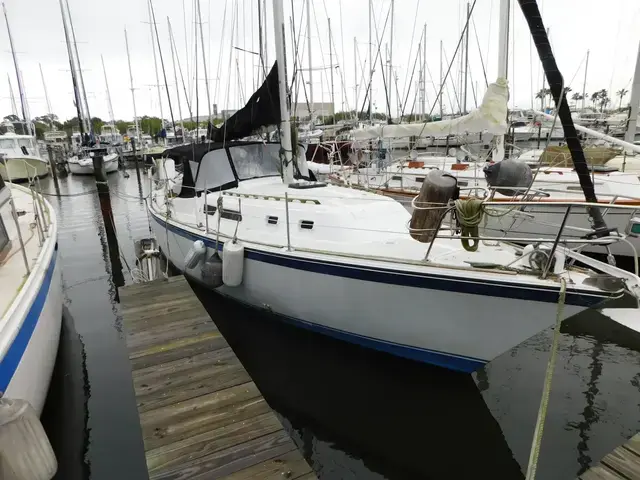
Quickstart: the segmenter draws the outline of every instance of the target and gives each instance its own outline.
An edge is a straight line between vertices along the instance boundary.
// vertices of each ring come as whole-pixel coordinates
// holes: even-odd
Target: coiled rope
[[[536,475],[538,459],[543,435],[544,426],[551,390],[551,385],[555,366],[560,335],[560,328],[563,316],[566,293],[566,282],[564,278],[560,278],[561,284],[560,294],[558,304],[555,328],[551,347],[550,356],[547,366],[544,382],[543,390],[534,433],[526,476],[526,480],[534,480]]]
[[[477,251],[479,244],[479,226],[484,216],[483,200],[476,198],[470,198],[465,200],[459,199],[455,201],[456,214],[458,222],[461,228],[461,242],[465,250],[472,252]]]
[[[486,207],[483,199],[477,198],[469,198],[465,199],[459,199],[455,201],[455,205],[457,220],[461,230],[461,242],[465,250],[472,252],[477,251],[480,242],[479,238],[479,226],[485,216],[496,217],[502,217],[512,212],[514,207],[505,210]]]

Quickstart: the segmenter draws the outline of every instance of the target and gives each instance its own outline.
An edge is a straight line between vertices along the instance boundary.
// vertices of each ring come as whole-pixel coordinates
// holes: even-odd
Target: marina
[[[576,41],[583,30],[603,27],[592,8],[567,13],[565,4],[544,5],[536,0],[457,1],[439,5],[437,23],[430,2],[311,0],[193,0],[177,5],[161,0],[114,3],[97,18],[75,0],[34,0],[38,6],[7,0],[3,4],[8,91],[0,100],[0,465],[1,480],[222,479],[447,479],[451,478],[640,480],[640,43],[636,28],[640,7],[629,0],[618,0],[607,42]]]

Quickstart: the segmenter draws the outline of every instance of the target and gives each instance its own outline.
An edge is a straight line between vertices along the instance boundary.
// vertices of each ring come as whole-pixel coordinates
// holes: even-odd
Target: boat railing
[[[310,228],[333,228],[339,230],[378,232],[392,234],[413,234],[428,231],[437,232],[431,241],[425,244],[426,252],[422,260],[412,260],[375,254],[359,254],[351,252],[330,252],[297,244],[294,226],[301,226],[300,220],[291,218],[291,205],[297,204],[322,205],[322,201],[337,200],[352,201],[390,202],[388,198],[362,198],[325,196],[319,200],[304,198],[304,191],[292,198],[287,192],[284,196],[254,193],[237,195],[231,192],[209,190],[209,200],[203,195],[194,197],[195,211],[205,213],[204,220],[197,214],[193,224],[178,218],[171,210],[172,200],[159,204],[155,196],[151,198],[155,210],[172,222],[202,231],[206,235],[214,235],[224,241],[234,237],[246,243],[285,250],[311,253],[418,265],[426,262],[435,266],[450,267],[435,262],[430,256],[435,242],[443,239],[465,241],[473,240],[487,245],[491,242],[507,243],[524,252],[523,244],[532,245],[546,245],[549,262],[542,271],[545,277],[548,273],[555,253],[560,247],[565,253],[579,256],[582,249],[589,245],[598,245],[607,248],[618,242],[628,243],[637,264],[637,252],[625,233],[614,231],[598,239],[592,230],[574,227],[567,223],[571,216],[585,215],[584,209],[594,207],[604,209],[604,204],[573,201],[554,201],[554,206],[563,208],[561,225],[547,225],[555,228],[549,236],[539,234],[515,236],[506,231],[501,235],[486,235],[468,236],[457,233],[457,225],[444,226],[445,219],[452,219],[451,213],[456,209],[455,204],[420,205],[415,196],[411,206],[417,210],[436,210],[440,212],[438,225],[428,229],[412,229],[409,225],[401,231],[380,230],[375,228],[357,227],[343,225],[315,224]],[[263,239],[247,239],[237,232],[242,221],[252,217],[259,218],[241,207],[245,200],[257,200],[275,201],[284,205],[286,226],[281,243]],[[529,215],[524,209],[534,206],[548,207],[548,203],[532,200],[516,200],[494,201],[491,197],[495,189],[471,186],[468,191],[476,194],[486,212],[502,214]],[[209,215],[220,211],[236,214],[225,218],[237,222],[234,236],[220,232],[219,215],[217,228],[210,225]],[[631,216],[639,209],[635,206],[613,204],[605,204],[607,209],[623,211]],[[531,190],[528,198],[549,196],[547,192]],[[216,205],[211,204],[211,194],[217,194]],[[235,200],[233,204],[225,205],[224,197]],[[269,218],[260,216],[261,220],[269,222]],[[165,188],[170,189],[169,183],[164,181]]]
[[[447,228],[449,233],[441,233],[443,221],[457,209],[456,204],[438,205],[421,205],[416,196],[412,200],[411,207],[416,210],[436,210],[440,211],[439,222],[436,227],[429,229],[409,229],[411,233],[422,233],[426,231],[434,231],[438,232],[430,243],[425,256],[425,261],[429,261],[429,256],[437,238],[468,240],[483,242],[488,242],[541,243],[553,242],[549,256],[549,260],[543,274],[546,275],[554,254],[559,244],[570,245],[575,245],[577,252],[589,244],[601,245],[607,247],[617,242],[625,241],[632,250],[637,265],[638,254],[635,248],[626,238],[626,234],[615,231],[598,238],[593,230],[580,229],[586,234],[580,237],[564,235],[568,220],[578,209],[603,208],[603,204],[599,203],[568,201],[554,201],[553,206],[564,208],[563,217],[555,236],[523,237],[510,236],[508,228],[502,236],[489,236],[485,235],[469,236],[455,233],[455,229]],[[487,192],[489,200],[478,199],[482,201],[482,207],[485,212],[495,209],[493,215],[498,216],[523,208],[538,206],[548,207],[548,202],[521,200],[492,201],[491,193]],[[606,213],[613,210],[619,210],[629,214],[630,218],[639,210],[637,205],[624,205],[609,203],[606,207]],[[577,215],[583,215],[586,213],[582,212]]]
[[[10,178],[6,183],[20,189],[28,190],[32,200],[34,222],[38,237],[39,246],[42,247],[47,238],[50,234],[51,220],[51,213],[49,210],[49,206],[41,194],[42,190],[40,180],[36,175],[36,169],[25,162],[25,166],[27,173],[31,167],[34,172],[34,176],[29,176],[27,185],[14,185]],[[19,217],[25,214],[17,210],[12,190],[10,189],[11,194],[9,202],[10,203],[11,215],[15,225],[21,252],[27,276],[31,273],[26,248],[26,243],[22,233]]]

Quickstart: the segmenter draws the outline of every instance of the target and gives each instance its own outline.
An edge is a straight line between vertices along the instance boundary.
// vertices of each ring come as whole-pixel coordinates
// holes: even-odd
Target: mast
[[[464,78],[463,101],[463,110],[465,114],[467,111],[468,85],[468,77],[469,63],[468,59],[469,33],[469,29],[470,5],[471,4],[467,3],[467,18],[465,30],[465,44],[464,48],[465,52],[464,62]]]
[[[265,26],[264,33],[264,59],[265,65],[270,65],[268,58],[268,37],[266,29],[268,24],[267,19],[267,10],[266,6],[267,4],[267,0],[263,0],[264,28]],[[266,77],[266,67],[265,69],[265,79]],[[260,0],[258,0],[259,3]]]
[[[634,142],[636,131],[640,100],[640,44],[639,44],[634,76],[631,90],[630,107],[630,117],[625,137],[625,141],[632,143]]]
[[[393,45],[394,23],[395,4],[394,0],[391,0],[391,18],[389,46],[389,72],[388,76],[389,80],[388,99],[390,107],[393,106],[393,92],[394,88],[393,59]],[[390,112],[391,117],[393,112]]]
[[[586,109],[585,108],[586,92],[586,84],[588,68],[590,50],[587,50],[585,68],[583,84],[582,99],[582,110]]]
[[[368,49],[369,61],[369,69],[370,71],[368,88],[369,92],[368,98],[369,102],[368,104],[369,114],[369,121],[372,125],[373,121],[372,100],[373,88],[372,90],[373,70],[372,43],[372,0],[369,0],[368,5],[368,11],[369,33]]]
[[[508,52],[509,30],[510,4],[510,0],[500,0],[499,9],[499,22],[498,77],[506,79],[508,72]],[[504,156],[504,135],[497,135],[495,138],[496,142],[493,154],[493,161],[498,162],[503,160]]]
[[[284,156],[282,168],[283,183],[287,185],[294,181],[293,172],[293,164],[291,126],[289,110],[287,104],[287,83],[286,70],[285,47],[285,30],[282,0],[273,0],[273,12],[275,36],[276,58],[278,73],[279,101],[281,116],[281,145],[284,152]]]
[[[180,120],[180,124],[182,132],[182,137],[184,142],[185,137],[184,132],[185,132],[181,107],[180,98],[179,87],[177,75],[176,64],[175,60],[176,54],[174,50],[172,29],[169,17],[167,15],[168,31],[169,29],[171,52],[172,62],[174,74],[174,78],[176,90],[178,109]]]
[[[59,0],[61,11],[64,31],[71,73],[74,92],[76,110],[77,112],[79,126],[81,137],[81,143],[84,144],[84,135],[86,131],[85,129],[82,106],[80,96],[76,74],[73,58],[67,23],[66,16],[62,0]]]
[[[20,97],[22,114],[27,127],[27,130],[31,136],[30,120],[27,118],[28,110],[26,104],[26,100],[24,91],[24,87],[21,76],[18,63],[17,57],[14,46],[8,19],[7,11],[4,2],[2,5],[6,23],[13,60],[16,73],[17,83]]]
[[[188,91],[191,91],[191,85],[190,81],[191,81],[189,74],[189,58],[188,39],[185,4],[184,0],[182,0],[183,14],[183,25],[185,45],[185,63],[186,61],[185,67],[187,79],[187,85]],[[185,96],[186,98],[186,91]]]
[[[130,79],[130,88],[132,96],[132,102],[134,114],[134,119],[136,131],[136,140],[140,141],[140,134],[139,125],[136,108],[133,80],[130,57],[127,32],[125,27],[124,34],[125,32],[125,42],[127,53],[128,64]]]
[[[335,101],[334,80],[334,76],[333,53],[332,54],[333,47],[333,42],[331,26],[331,21],[328,17],[329,41],[330,68],[331,73],[330,78],[331,86],[330,84],[331,90],[331,102],[332,114],[334,118],[334,124],[335,122]]]
[[[354,105],[356,110],[355,111],[356,119],[358,119],[357,115],[358,101],[358,77],[357,54],[357,39],[358,38],[354,37],[354,63],[353,61],[354,68],[354,98],[355,102]]]
[[[314,124],[315,111],[313,89],[313,71],[312,58],[311,39],[310,0],[306,0],[306,9],[307,31],[307,42],[308,64],[309,92],[309,108],[311,128]]]
[[[52,116],[53,114],[50,102],[42,69],[40,62],[39,64],[39,68],[43,85],[43,89],[44,91],[47,108],[50,121],[50,128],[52,131],[53,127],[53,120]],[[13,98],[13,93],[11,93],[11,94]]]
[[[12,113],[16,115],[17,117],[18,113],[18,112],[13,91],[9,73],[7,73],[7,77],[9,86],[10,97],[12,106]]]
[[[426,109],[426,30],[427,26],[425,22],[423,29],[422,57],[422,76],[421,107],[423,120],[426,121],[427,110]]]
[[[440,87],[439,102],[440,118],[442,121],[443,115],[443,87],[444,89],[443,82],[443,65],[442,61],[443,51],[443,43],[441,39],[440,44]]]
[[[158,50],[158,54],[160,58],[163,77],[168,104],[171,121],[173,130],[175,136],[175,122],[172,107],[166,73],[163,57],[162,55],[160,42],[155,17],[155,13],[152,5],[150,0],[149,3],[152,15],[153,23],[153,27],[155,31],[155,37],[157,42]]]
[[[258,16],[259,54],[259,71],[263,73],[262,82],[266,77],[266,73],[265,69],[263,45],[263,16],[262,11],[261,2],[262,1],[258,0],[257,4],[258,10]],[[293,37],[295,41],[295,29],[293,32],[294,36]]]
[[[115,121],[110,93],[106,71],[105,65],[104,62],[103,56],[101,53],[101,62],[102,64],[105,81],[105,82],[108,104],[110,119],[110,123],[112,127],[115,127]]]
[[[84,120],[87,124],[87,130],[92,138],[94,134],[93,127],[86,92],[80,60],[75,33],[68,3],[68,0],[65,0],[67,10],[68,14],[69,25],[72,35],[75,54],[79,79],[79,86],[82,93],[82,97],[84,101],[84,107],[86,110],[87,118]]]
[[[200,0],[197,0],[197,7],[198,21],[200,33],[201,43],[202,49],[201,47],[203,62],[204,74],[206,94],[208,106],[208,120],[211,121],[211,111],[212,103],[211,105],[209,86],[208,77],[208,73],[206,61],[206,56],[205,52],[201,13]]]
[[[558,117],[563,127],[567,146],[571,154],[572,160],[586,201],[590,203],[598,203],[591,175],[574,125],[564,89],[564,81],[556,63],[549,41],[548,35],[545,31],[537,3],[524,0],[518,0],[522,11],[526,20],[541,61],[545,74],[548,78],[550,88],[558,113]],[[593,222],[593,226],[598,237],[609,234],[609,232],[599,207],[586,207]]]
[[[161,87],[160,85],[158,71],[157,59],[155,46],[154,29],[153,19],[151,5],[151,0],[148,0],[148,10],[150,30],[151,39],[155,73],[157,90],[159,103],[161,124],[161,130],[165,129],[164,128],[164,119],[162,101]],[[163,138],[163,142],[166,146],[166,138],[167,137]]]

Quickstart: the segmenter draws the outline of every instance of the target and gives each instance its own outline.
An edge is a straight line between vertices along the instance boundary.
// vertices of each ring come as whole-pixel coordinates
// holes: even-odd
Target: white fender
[[[236,287],[241,285],[243,277],[244,253],[244,246],[238,243],[229,242],[224,243],[223,249],[222,262],[223,260],[222,276],[224,285],[231,287]]]
[[[57,471],[57,463],[55,455],[42,425],[35,411],[28,402],[20,399],[0,398],[0,478],[9,479],[50,480]]]

